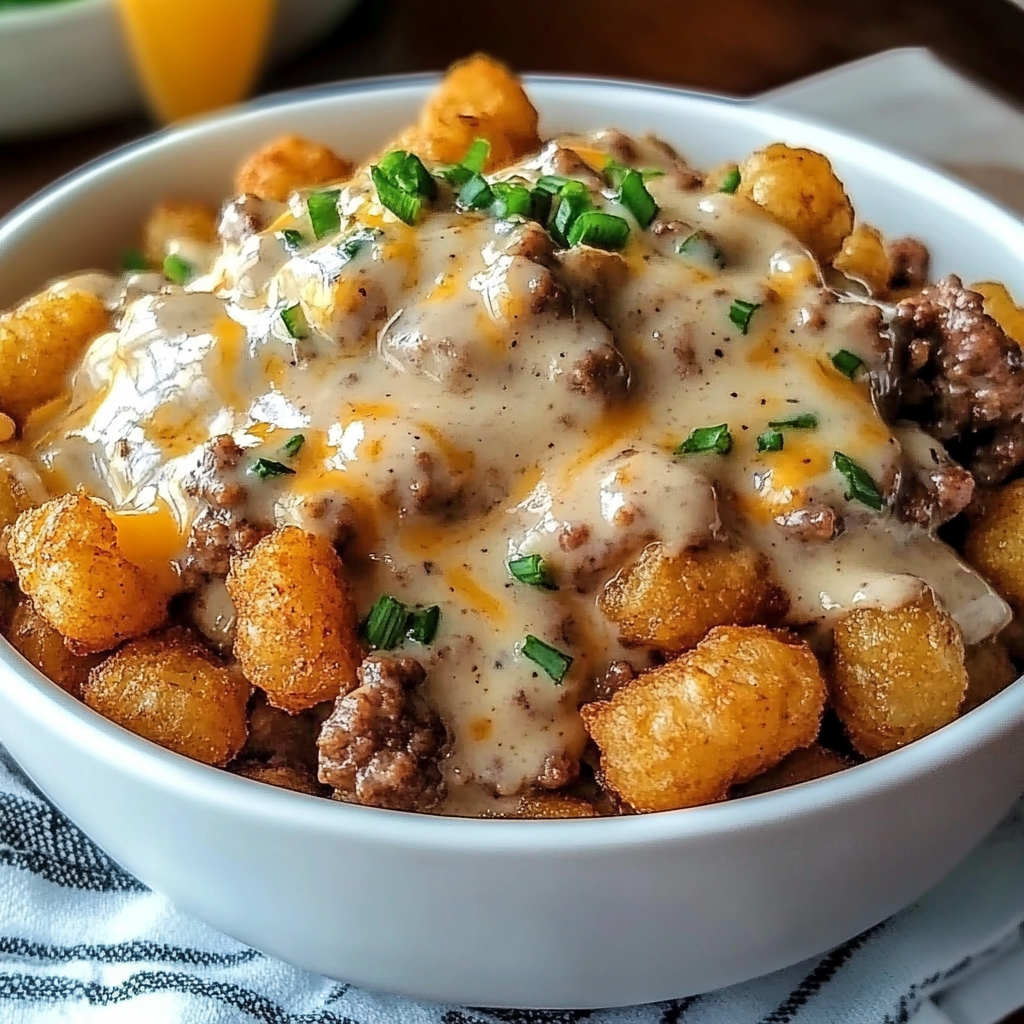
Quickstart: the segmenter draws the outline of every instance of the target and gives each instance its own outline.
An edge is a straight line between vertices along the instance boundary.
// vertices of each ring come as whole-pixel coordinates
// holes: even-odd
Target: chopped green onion
[[[847,350],[840,350],[831,356],[831,360],[835,368],[847,377],[853,379],[859,370],[865,365],[861,358]]]
[[[372,165],[371,170],[371,177],[377,191],[379,200],[383,206],[405,223],[411,225],[415,224],[423,205],[423,198],[417,195],[412,195],[404,191],[387,177],[378,165]]]
[[[284,444],[283,449],[288,456],[292,458],[296,456],[302,448],[305,443],[305,436],[302,434],[295,434]]]
[[[183,286],[195,276],[195,268],[191,262],[176,254],[168,254],[163,261],[163,273],[172,283]]]
[[[841,452],[835,451],[833,457],[833,467],[846,479],[851,492],[846,496],[856,500],[876,511],[881,511],[884,506],[884,500],[873,479],[868,472]]]
[[[558,194],[565,185],[575,182],[575,180],[561,175],[545,175],[538,179],[535,187],[552,195]]]
[[[622,179],[630,169],[629,167],[616,160],[612,157],[608,157],[603,169],[604,175],[612,186],[617,189],[621,186]]]
[[[317,191],[307,197],[307,209],[314,235],[317,240],[340,230],[340,214],[337,206],[340,195],[340,189]]]
[[[534,636],[527,634],[521,650],[524,656],[535,663],[557,684],[561,684],[574,659],[545,643]]]
[[[494,202],[494,195],[487,181],[478,173],[474,173],[459,190],[458,205],[464,209],[487,209]]]
[[[281,318],[289,334],[293,339],[300,340],[307,338],[310,333],[310,328],[301,305],[297,303],[281,311]]]
[[[128,272],[140,272],[149,270],[151,266],[149,259],[139,250],[131,249],[126,251],[122,254],[120,262],[122,269]]]
[[[639,172],[629,169],[621,177],[618,200],[634,217],[641,228],[646,229],[651,223],[658,212],[658,205],[645,186],[643,178]]]
[[[749,302],[741,299],[735,299],[731,304],[728,315],[731,322],[746,336],[752,317],[761,304]]]
[[[518,581],[541,589],[554,590],[558,589],[552,579],[544,559],[539,554],[531,554],[517,557],[509,560],[507,566],[512,576]]]
[[[655,168],[647,168],[640,171],[645,182],[651,180],[657,179],[665,176],[666,172],[663,170]]]
[[[440,609],[437,605],[409,612],[405,626],[406,636],[413,641],[426,645],[432,643],[436,636],[440,617]]]
[[[695,428],[686,439],[675,449],[673,454],[677,456],[690,454],[715,453],[724,455],[731,451],[733,440],[728,425],[723,423],[718,425]]]
[[[530,190],[524,186],[507,182],[497,182],[489,186],[495,198],[490,210],[499,219],[506,219],[513,216],[530,217],[533,207]]]
[[[305,239],[301,232],[295,229],[283,229],[280,233],[287,248],[292,251],[296,251],[302,247],[305,243]]]
[[[467,168],[460,164],[451,164],[449,165],[443,165],[435,168],[434,175],[446,181],[454,187],[459,188],[472,176],[473,172]]]
[[[776,430],[769,430],[757,436],[757,452],[775,452],[783,450],[784,446],[784,437],[782,433]]]
[[[296,471],[279,462],[262,458],[257,458],[251,469],[252,473],[262,480],[283,475],[294,475]]]
[[[367,644],[375,649],[389,650],[397,646],[405,633],[408,611],[405,604],[386,594],[378,598],[361,627],[361,635]]]
[[[351,262],[365,247],[376,239],[377,232],[365,229],[359,229],[338,246],[338,252],[345,259],[345,263]]]
[[[774,428],[815,429],[819,426],[818,417],[814,414],[804,413],[788,419],[780,420],[770,420],[768,426]]]
[[[732,194],[736,192],[741,181],[741,175],[738,167],[734,167],[724,176],[717,191],[725,193]]]
[[[549,221],[552,203],[552,194],[540,188],[536,187],[530,191],[531,205],[531,215],[534,220],[541,224],[545,224]]]
[[[428,199],[436,198],[437,191],[436,183],[419,158],[414,154],[401,150],[396,150],[387,154],[378,165],[385,177],[400,189],[408,194]]]
[[[629,236],[629,225],[623,218],[610,214],[592,210],[581,213],[575,220],[566,238],[570,246],[587,245],[606,250],[620,250],[627,244]]]
[[[462,166],[475,173],[481,172],[491,150],[491,145],[485,138],[476,138],[470,147],[462,161]]]
[[[676,245],[676,253],[704,265],[711,265],[719,269],[724,269],[726,262],[721,250],[716,246],[712,237],[707,231],[701,229],[692,233]]]
[[[568,245],[568,235],[578,217],[592,208],[589,192],[582,194],[574,189],[569,189],[558,194],[552,201],[552,206],[547,225],[549,232],[559,245]]]

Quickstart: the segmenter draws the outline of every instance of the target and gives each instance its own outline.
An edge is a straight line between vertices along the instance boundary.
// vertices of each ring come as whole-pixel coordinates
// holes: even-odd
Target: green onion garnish
[[[521,185],[504,182],[496,182],[490,186],[494,199],[491,210],[495,217],[499,219],[505,219],[515,216],[530,218],[533,208],[530,190]]]
[[[481,172],[491,150],[490,142],[483,138],[476,138],[470,147],[462,161],[462,166],[473,172],[477,173]]]
[[[773,428],[816,429],[819,423],[818,418],[815,414],[804,413],[788,419],[778,420],[770,420],[768,425]]]
[[[884,500],[873,479],[868,472],[841,452],[835,451],[833,457],[833,467],[846,479],[851,492],[846,496],[856,500],[876,511],[881,511],[884,507]]]
[[[377,191],[379,200],[383,206],[405,223],[411,225],[415,224],[423,205],[423,199],[418,195],[413,195],[404,191],[387,177],[378,165],[372,165],[371,170],[371,177]]]
[[[718,425],[695,428],[682,443],[675,448],[673,454],[677,456],[683,455],[707,453],[727,454],[732,449],[733,441],[728,425],[723,423]]]
[[[569,246],[587,245],[606,250],[620,250],[627,244],[629,236],[629,225],[622,217],[593,210],[582,212],[574,221],[567,236]]]
[[[558,590],[557,586],[553,581],[544,559],[539,554],[532,554],[517,557],[509,560],[507,566],[512,576],[518,581],[538,588],[550,590]]]
[[[731,322],[746,336],[752,317],[761,304],[749,302],[741,299],[735,299],[731,304],[728,315]]]
[[[410,639],[424,645],[432,643],[436,636],[440,617],[440,609],[437,605],[409,612],[405,625],[405,634]]]
[[[347,238],[338,247],[338,252],[344,259],[346,263],[350,262],[371,243],[375,240],[379,232],[366,229],[359,229]]]
[[[531,217],[539,223],[544,225],[548,222],[550,215],[552,203],[552,194],[544,189],[535,187],[530,193],[531,203]]]
[[[658,206],[645,185],[642,175],[637,171],[629,169],[621,176],[619,188],[618,200],[634,217],[641,228],[646,229],[651,223],[658,212]]]
[[[283,449],[289,458],[293,458],[299,453],[305,442],[305,437],[301,434],[295,434],[284,444]]]
[[[163,272],[165,277],[173,283],[182,287],[195,276],[195,268],[191,262],[176,254],[168,254],[163,261]]]
[[[296,471],[279,462],[258,457],[251,468],[251,472],[261,480],[265,480],[271,477],[286,475],[294,475]]]
[[[280,233],[286,247],[293,252],[301,248],[305,243],[305,239],[301,232],[295,229],[283,229]]]
[[[580,184],[573,179],[560,175],[545,175],[538,179],[535,187],[552,195],[558,194],[564,186],[571,183]]]
[[[561,684],[574,659],[566,655],[535,637],[527,634],[521,650],[524,656],[534,662],[557,684]]]
[[[384,176],[401,190],[408,194],[432,200],[437,194],[437,184],[417,155],[401,150],[396,150],[387,154],[378,165]]]
[[[666,172],[663,170],[655,168],[647,168],[640,171],[645,182],[651,180],[657,179],[665,176]]]
[[[784,446],[784,437],[782,433],[776,430],[769,430],[757,436],[757,452],[775,452],[783,450]]]
[[[712,237],[707,231],[701,229],[692,233],[676,245],[676,253],[697,263],[714,266],[718,269],[724,269],[726,261],[720,249],[716,246]]]
[[[141,251],[134,249],[130,249],[122,253],[120,264],[123,270],[129,272],[140,272],[149,270],[152,266],[149,260]]]
[[[317,191],[307,197],[307,209],[314,235],[317,240],[340,230],[340,215],[337,204],[340,196],[340,189]]]
[[[297,303],[281,311],[281,318],[289,334],[293,339],[300,340],[307,338],[310,333],[310,328],[301,305]]]
[[[853,379],[864,363],[861,358],[847,350],[840,350],[831,356],[831,360],[836,369],[847,377]]]
[[[464,209],[486,209],[494,202],[494,195],[487,181],[478,173],[474,172],[459,191],[458,204]]]
[[[568,236],[576,220],[584,213],[592,209],[592,204],[588,190],[578,182],[571,182],[566,185],[552,201],[552,205],[547,224],[548,231],[559,245],[569,245]]]
[[[374,604],[361,628],[361,636],[368,645],[376,649],[389,650],[397,646],[405,633],[408,611],[404,604],[389,595],[382,595]]]
[[[460,164],[451,164],[449,165],[442,165],[435,168],[434,175],[446,181],[456,188],[461,187],[474,173],[467,168]]]
[[[741,181],[741,175],[738,167],[734,167],[725,175],[720,184],[718,190],[720,192],[731,194],[735,193]]]

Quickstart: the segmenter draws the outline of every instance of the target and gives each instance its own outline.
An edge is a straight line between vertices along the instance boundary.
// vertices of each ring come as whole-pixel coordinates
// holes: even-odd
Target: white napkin
[[[707,995],[639,1007],[602,1011],[535,1011],[474,1009],[424,1004],[362,990],[310,974],[259,954],[179,911],[121,870],[34,789],[9,759],[0,762],[0,1022],[18,1024],[66,1021],[84,1024],[583,1024],[897,1024],[992,1024],[1002,1012],[956,996],[966,978],[985,969],[1019,971],[1012,958],[1024,955],[1024,804],[950,876],[921,901],[880,926],[821,957],[759,980]],[[931,999],[953,989],[945,1013]]]

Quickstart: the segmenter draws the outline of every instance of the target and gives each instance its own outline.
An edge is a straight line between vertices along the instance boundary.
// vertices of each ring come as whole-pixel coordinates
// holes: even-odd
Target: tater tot
[[[834,752],[816,743],[804,748],[796,750],[777,765],[738,788],[734,796],[746,796],[770,792],[833,774],[851,766],[851,762]]]
[[[788,229],[822,262],[831,261],[853,229],[854,219],[853,208],[843,186],[826,157],[811,150],[775,143],[748,156],[740,165],[741,180],[737,192],[759,205],[773,218]]]
[[[415,132],[404,136],[404,141],[421,156],[430,161],[449,163],[461,161],[476,138],[485,138],[490,144],[490,154],[483,168],[489,171],[504,165],[539,148],[538,115],[518,78],[503,65],[483,55],[476,55],[452,66],[439,86],[424,106]]]
[[[622,569],[605,587],[597,602],[602,613],[619,628],[620,640],[629,645],[654,647],[672,653],[692,648],[715,625],[746,625],[778,619],[786,610],[786,598],[772,580],[766,557],[748,548],[737,548],[721,543],[672,555],[665,554],[660,544],[649,545],[632,565]]]
[[[812,743],[817,736],[825,703],[825,686],[816,658],[807,646],[790,634],[754,627],[716,627],[694,650],[631,681],[609,701],[586,704],[580,709],[587,729],[601,751],[601,775],[606,786],[638,811],[658,811],[699,805],[723,799],[731,786],[747,781],[775,765],[794,750]]]
[[[1016,303],[1005,285],[997,282],[984,281],[970,285],[970,289],[982,295],[984,311],[1000,325],[1006,334],[1020,346],[1024,346],[1024,309]]]
[[[15,579],[15,573],[8,554],[8,544],[9,530],[22,512],[39,505],[46,499],[46,491],[37,473],[24,458],[0,452],[0,581]]]
[[[588,802],[577,797],[558,793],[548,793],[546,794],[527,794],[522,797],[516,809],[514,817],[528,819],[547,819],[590,818],[598,816],[595,808]]]
[[[0,409],[21,424],[34,408],[60,395],[66,388],[69,371],[89,342],[109,328],[108,315],[100,299],[85,291],[44,292],[25,301],[10,311],[0,314]]]
[[[965,664],[969,681],[965,698],[960,710],[963,715],[978,707],[1004,689],[1018,678],[1020,674],[1013,665],[1006,647],[999,639],[991,639],[966,649]]]
[[[123,727],[170,750],[211,765],[223,766],[233,759],[246,740],[246,706],[250,693],[250,686],[239,673],[227,669],[185,629],[174,628],[163,633],[131,641],[92,671],[82,693],[86,705]]]
[[[987,578],[1001,595],[1018,610],[1024,610],[1024,478],[1020,478],[985,496],[980,514],[969,524],[963,549],[966,560]]]
[[[11,619],[7,637],[14,648],[29,662],[52,681],[76,698],[81,698],[83,687],[91,670],[102,661],[102,654],[78,655],[69,650],[62,636],[41,616],[36,612],[30,600],[23,598],[18,602]]]
[[[964,645],[958,626],[946,612],[937,606],[929,590],[916,599],[896,609],[858,608],[841,619],[835,628],[830,687],[833,706],[853,746],[867,758],[884,754],[925,736],[955,719],[968,687]]]
[[[243,762],[230,769],[236,774],[254,781],[314,796],[324,796],[328,788],[320,785],[312,772],[292,766],[274,766],[250,762]]]
[[[234,184],[236,192],[252,194],[261,199],[285,203],[295,190],[348,179],[353,171],[352,163],[341,157],[328,147],[290,133],[274,140],[250,156],[237,171]]]
[[[148,259],[158,266],[172,250],[175,242],[188,241],[210,244],[216,241],[217,211],[210,205],[194,201],[177,200],[159,202],[150,213],[143,228],[143,250]]]
[[[266,693],[269,704],[294,714],[357,686],[356,669],[361,659],[355,611],[342,572],[342,562],[327,539],[290,526],[276,530],[243,555],[233,559],[226,585],[237,611],[235,653],[248,679]]]
[[[128,639],[150,632],[165,620],[170,596],[152,575],[124,558],[119,549],[116,528],[103,505],[79,492],[65,496],[21,514],[9,533],[9,554],[23,592],[31,598],[38,613],[60,632],[71,650],[79,654],[108,650]]]
[[[878,230],[866,224],[858,224],[850,234],[844,239],[840,250],[832,260],[832,266],[848,277],[865,285],[870,295],[881,296],[886,292],[892,272],[891,260],[882,236]]]

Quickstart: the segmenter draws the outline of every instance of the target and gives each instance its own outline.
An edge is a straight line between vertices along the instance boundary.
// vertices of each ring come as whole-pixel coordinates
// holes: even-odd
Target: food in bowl
[[[910,238],[889,243],[860,221],[826,156],[776,143],[727,166],[700,172],[664,142],[610,131],[540,140],[537,116],[517,79],[478,57],[454,68],[412,128],[363,167],[300,137],[279,138],[241,164],[237,194],[219,211],[176,197],[155,208],[128,274],[87,273],[55,283],[0,318],[0,407],[5,415],[2,512],[11,642],[56,682],[119,724],[183,754],[273,784],[383,808],[493,817],[582,817],[689,807],[822,775],[914,742],[1013,681],[1021,655],[1024,361],[1015,333],[1021,313],[999,284],[928,283],[926,248]]]

